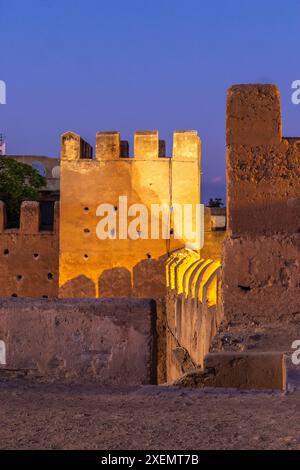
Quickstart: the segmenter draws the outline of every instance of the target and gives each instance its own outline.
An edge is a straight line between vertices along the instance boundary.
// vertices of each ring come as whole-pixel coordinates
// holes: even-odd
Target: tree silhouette
[[[209,200],[208,207],[220,208],[225,205],[224,204],[222,201],[222,198],[210,198]]]
[[[17,161],[12,158],[4,156],[0,156],[0,199],[6,204],[7,216],[7,226],[10,228],[18,227],[20,215],[20,206],[23,200],[37,200],[39,193],[39,189],[46,184],[46,180],[35,170],[29,165]]]

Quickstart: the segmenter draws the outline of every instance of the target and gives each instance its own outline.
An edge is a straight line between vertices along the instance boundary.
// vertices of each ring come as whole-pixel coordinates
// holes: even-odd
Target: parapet
[[[95,160],[100,161],[117,160],[126,158],[130,158],[129,147],[128,141],[122,140],[118,131],[110,131],[108,132],[98,132],[96,135],[96,149]],[[164,140],[160,140],[158,130],[152,131],[136,131],[134,135],[134,145],[133,158],[137,160],[156,160],[162,158],[166,158],[166,148]],[[175,131],[173,137],[173,159],[185,161],[194,161],[199,159],[200,155],[200,139],[196,131]],[[92,147],[82,139],[79,135],[72,132],[67,132],[61,136],[61,156],[62,160],[73,161],[83,159],[92,159]]]
[[[120,132],[98,132],[96,135],[96,160],[105,160],[116,159],[121,156],[121,151]]]
[[[36,201],[25,201],[21,204],[20,213],[20,229],[12,229],[20,234],[33,235],[42,233],[41,228],[40,203]],[[0,200],[0,234],[5,232],[7,229],[7,220],[6,207],[4,203]],[[53,233],[58,233],[59,219],[59,202],[55,202],[54,211],[54,224]]]
[[[21,204],[20,219],[20,231],[25,234],[34,234],[39,232],[40,226],[40,210],[39,203],[35,201],[26,201]]]
[[[280,143],[282,138],[282,122],[280,104],[280,93],[278,88],[274,85],[262,85],[248,84],[246,85],[235,85],[229,88],[227,95],[227,110],[226,135],[227,145],[247,145],[251,146],[272,145],[276,145]]]
[[[62,135],[61,140],[61,160],[68,160],[72,161],[82,159],[91,159],[93,151],[92,147],[77,134],[72,132],[67,132]]]
[[[134,140],[134,158],[139,159],[146,159],[153,160],[159,158],[159,140],[158,131],[139,131],[135,133]]]
[[[200,154],[200,147],[201,143],[197,131],[175,131],[173,137],[173,158],[183,160],[187,160],[196,159]]]

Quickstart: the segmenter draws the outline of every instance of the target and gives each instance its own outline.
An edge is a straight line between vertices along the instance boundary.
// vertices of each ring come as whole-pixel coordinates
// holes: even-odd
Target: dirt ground
[[[99,449],[103,450],[132,449],[179,450],[222,449],[300,449],[300,392],[279,393],[222,391],[212,390],[192,390],[150,386],[121,389],[91,387],[20,384],[8,382],[0,384],[0,397],[1,401],[0,414],[0,449]]]

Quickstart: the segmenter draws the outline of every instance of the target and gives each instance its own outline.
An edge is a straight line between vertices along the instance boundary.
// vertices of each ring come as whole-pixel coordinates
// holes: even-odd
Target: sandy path
[[[206,391],[193,391],[160,387],[141,387],[122,389],[87,387],[61,387],[49,385],[24,385],[8,383],[1,383],[0,388],[1,405],[0,412],[0,449],[7,449],[179,449],[300,449],[300,392],[285,395],[278,393],[246,393]]]

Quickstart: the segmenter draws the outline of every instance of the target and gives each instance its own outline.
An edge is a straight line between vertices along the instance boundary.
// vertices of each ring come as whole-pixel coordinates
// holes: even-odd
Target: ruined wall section
[[[22,203],[20,214],[20,229],[6,229],[6,211],[5,204],[0,201],[0,254],[1,258],[0,281],[0,297],[39,297],[50,298],[57,297],[58,293],[58,235],[59,207],[58,203],[55,204],[54,227],[54,231],[40,231],[40,210],[39,203],[34,201],[27,201]]]
[[[165,145],[159,138],[157,131],[141,131],[134,134],[134,157],[129,157],[128,143],[121,140],[119,132],[97,132],[95,158],[82,153],[82,149],[86,147],[79,136],[73,133],[67,133],[62,136],[61,151],[61,206],[60,229],[60,297],[97,297],[126,296],[160,298],[166,294],[165,277],[165,260],[170,252],[185,245],[183,240],[175,240],[170,226],[171,236],[170,240],[163,239],[160,232],[159,239],[145,239],[142,231],[137,240],[126,238],[113,239],[99,240],[96,234],[96,227],[101,218],[96,215],[98,206],[104,203],[113,205],[117,219],[126,217],[120,213],[119,196],[127,196],[128,207],[134,204],[144,204],[150,213],[151,204],[166,204],[169,208],[174,203],[200,203],[200,139],[195,131],[174,132],[173,158],[163,156]],[[148,217],[149,230],[147,234],[151,234],[151,221]],[[159,222],[161,228],[162,222],[160,213]],[[134,217],[129,218],[129,223]]]
[[[299,254],[300,239],[300,139],[288,139],[282,137],[282,131],[279,90],[274,85],[238,85],[229,89],[227,99],[227,214],[228,232],[223,255],[223,296],[225,315],[229,319],[247,319],[256,321],[278,319],[291,316],[300,309],[299,293],[300,283]]]
[[[72,383],[97,383],[103,385],[135,385],[156,383],[155,330],[156,310],[154,301],[141,299],[102,299],[97,301],[89,299],[50,300],[26,299],[0,299],[0,339],[5,346],[5,360],[0,363],[0,376],[12,378],[22,377],[41,382]]]

